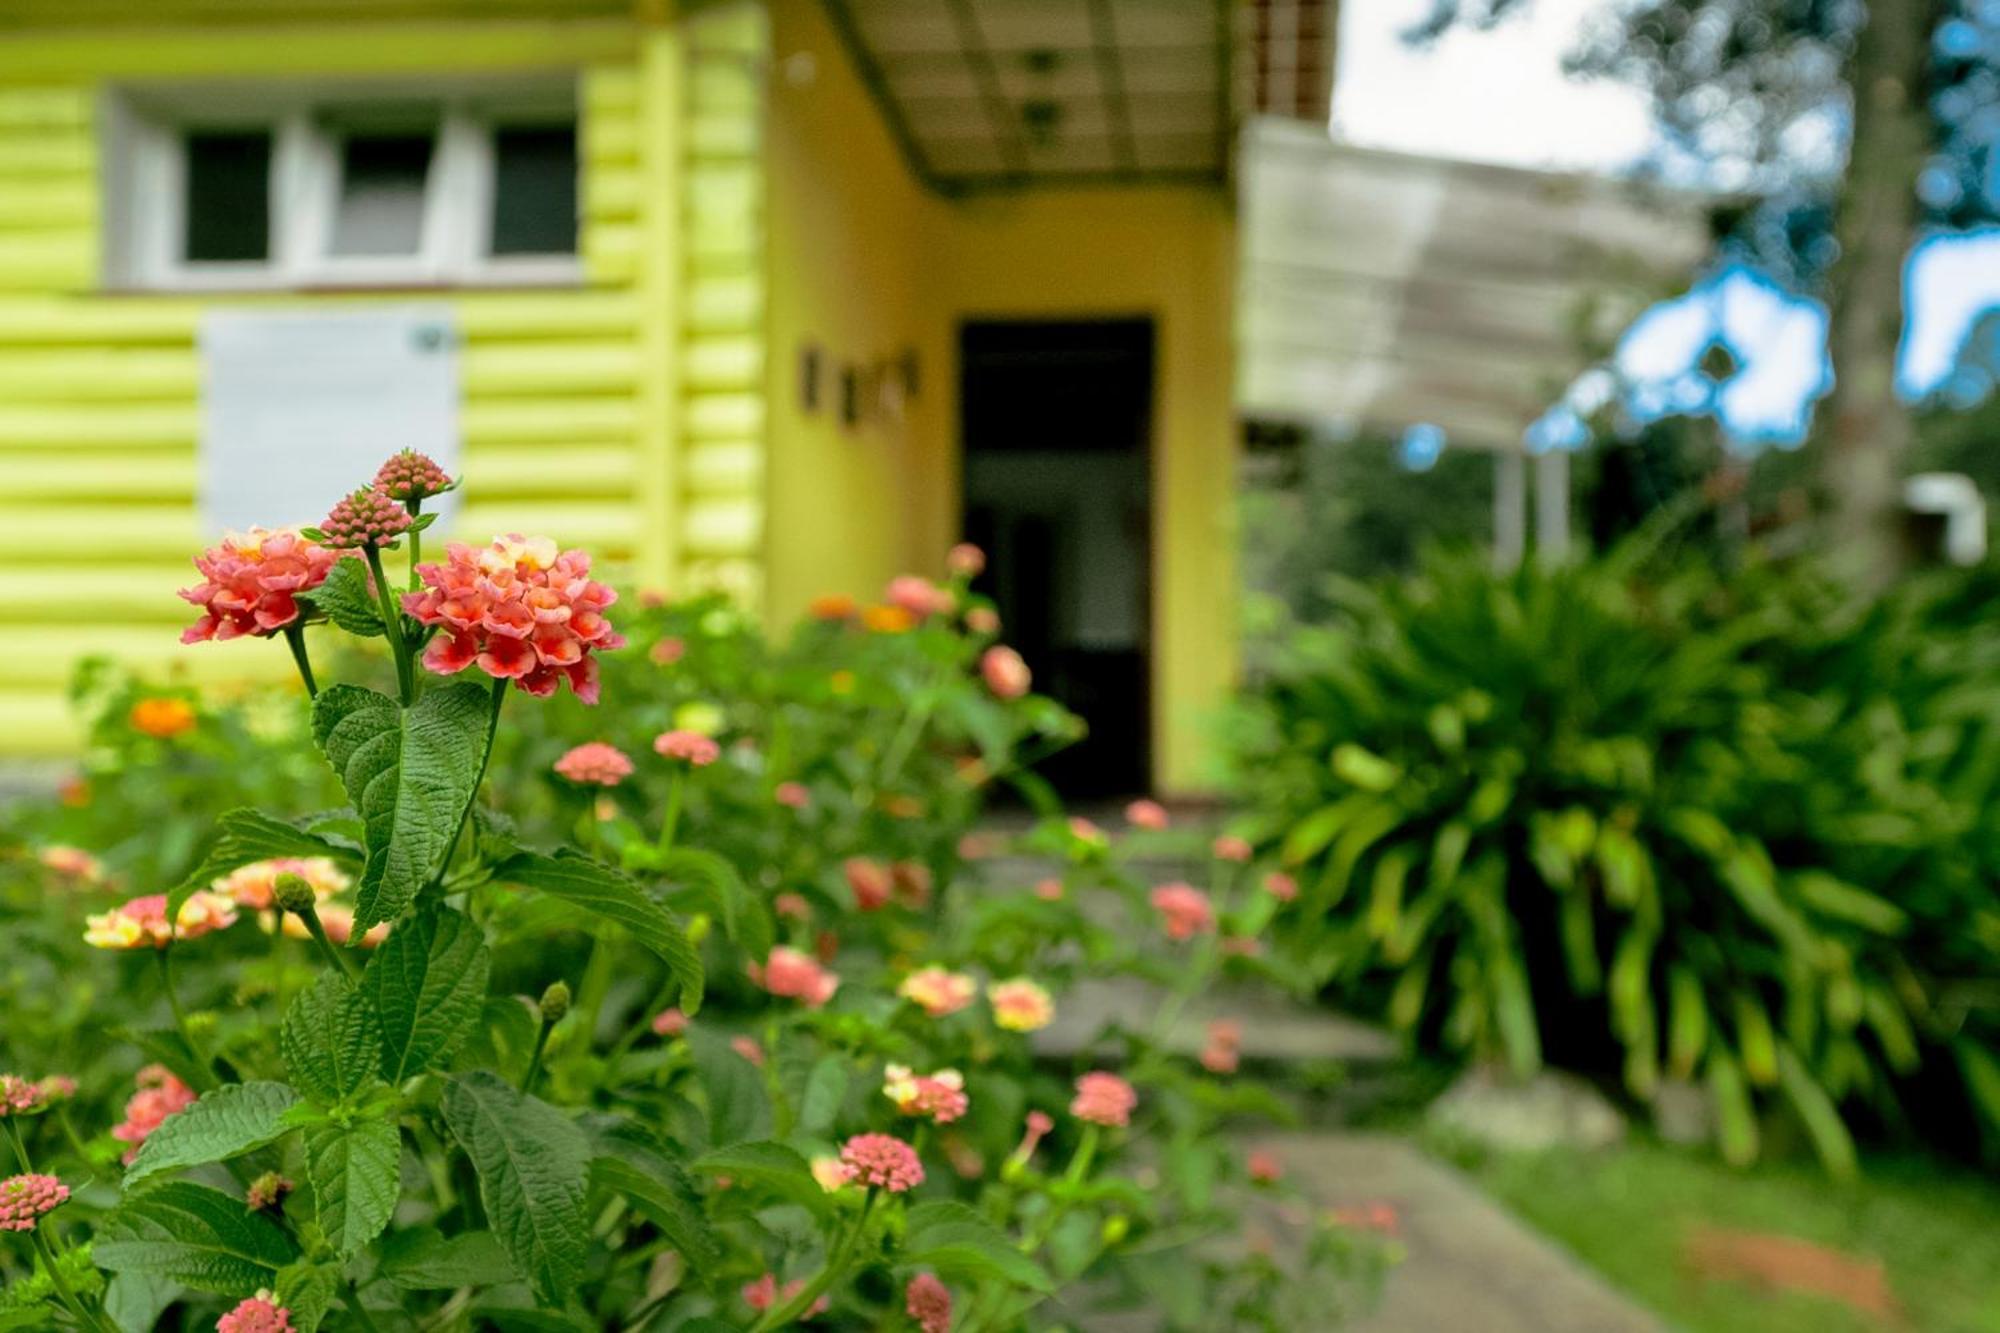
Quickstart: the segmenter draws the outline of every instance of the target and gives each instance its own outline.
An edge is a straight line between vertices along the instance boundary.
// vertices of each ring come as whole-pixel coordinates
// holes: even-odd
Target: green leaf
[[[160,1171],[224,1160],[271,1143],[289,1128],[284,1115],[299,1101],[296,1093],[284,1083],[264,1081],[225,1086],[204,1094],[195,1102],[163,1121],[146,1139],[126,1173],[127,1188]]]
[[[348,556],[337,561],[320,587],[297,595],[297,599],[319,609],[338,628],[361,637],[378,637],[384,634],[379,602],[372,588],[372,580],[365,561],[356,556]]]
[[[847,1093],[849,1081],[848,1062],[843,1056],[829,1054],[818,1060],[808,1074],[800,1101],[798,1132],[804,1135],[818,1137],[828,1134]]]
[[[544,1305],[561,1305],[575,1287],[587,1259],[587,1223],[584,1211],[588,1150],[584,1134],[571,1120],[538,1099],[526,1096],[487,1071],[476,1071],[448,1079],[441,1104],[446,1122],[472,1160],[480,1182],[480,1194],[493,1232]]]
[[[274,1284],[277,1271],[297,1259],[297,1249],[285,1232],[264,1214],[251,1212],[242,1199],[188,1181],[169,1181],[131,1195],[115,1210],[92,1250],[95,1262],[106,1271],[146,1273],[170,1279],[188,1287],[230,1296],[244,1296]]]
[[[736,1144],[716,1149],[696,1159],[692,1164],[693,1170],[716,1175],[727,1175],[738,1185],[758,1186],[817,1215],[823,1215],[831,1209],[833,1200],[812,1174],[809,1164],[797,1151],[777,1142],[759,1141]]]
[[[1780,1043],[1777,1054],[1780,1085],[1805,1126],[1824,1167],[1836,1179],[1846,1180],[1856,1176],[1858,1166],[1855,1148],[1833,1101],[1788,1045]]]
[[[1792,877],[1791,886],[1803,902],[1820,915],[1858,926],[1875,934],[1900,935],[1907,929],[1908,916],[1900,907],[1877,895],[1818,871],[1804,871]]]
[[[447,1290],[462,1287],[500,1286],[515,1281],[518,1276],[509,1257],[491,1231],[470,1231],[448,1237],[429,1229],[419,1232],[399,1232],[383,1242],[380,1274],[394,1285],[405,1290]]]
[[[425,911],[397,926],[369,960],[359,987],[376,1014],[381,1029],[381,1075],[393,1085],[446,1062],[455,1051],[484,1003],[491,960],[480,928],[463,914],[447,908]]]
[[[195,891],[209,888],[214,881],[243,866],[259,861],[287,857],[329,857],[346,860],[346,853],[339,845],[247,806],[227,811],[217,821],[217,837],[204,858],[187,877],[169,891],[167,912],[176,919],[181,907]]]
[[[1043,1293],[1053,1292],[1054,1285],[1044,1270],[983,1217],[968,1206],[954,1201],[939,1201],[914,1206],[908,1211],[901,1263],[908,1266],[933,1268],[940,1273],[975,1281],[995,1279]]]
[[[1280,860],[1289,865],[1300,864],[1314,857],[1330,843],[1352,813],[1355,804],[1350,800],[1342,800],[1324,806],[1302,818],[1287,834],[1281,844]]]
[[[1988,1125],[2000,1130],[2000,1064],[1990,1052],[1970,1038],[1952,1042],[1952,1050],[1971,1101]]]
[[[275,1291],[277,1302],[289,1312],[291,1324],[296,1333],[315,1333],[334,1303],[341,1276],[338,1266],[301,1260],[281,1270],[277,1275]]]
[[[103,1294],[103,1311],[121,1333],[151,1333],[168,1307],[184,1295],[183,1287],[170,1279],[152,1274],[130,1271],[115,1275],[105,1286]]]
[[[316,1102],[328,1105],[338,1103],[376,1079],[381,1047],[380,1028],[373,1009],[343,976],[331,972],[322,974],[312,988],[294,999],[287,1012],[280,1035],[280,1051],[293,1084]]]
[[[520,852],[496,868],[495,879],[534,888],[626,928],[641,944],[657,955],[680,985],[679,1007],[690,1016],[698,1011],[705,983],[702,959],[674,917],[631,878],[592,859],[566,849],[552,857],[533,852]]]
[[[355,931],[398,917],[446,857],[479,781],[491,708],[489,691],[468,682],[430,688],[406,712],[390,697],[353,685],[335,685],[321,692],[313,708],[313,734],[364,822],[368,857],[357,890]]]
[[[309,1131],[305,1137],[307,1174],[313,1190],[317,1221],[328,1242],[342,1258],[351,1257],[383,1231],[395,1209],[400,1193],[401,1136],[394,1121],[362,1117],[345,1124],[329,1123]]]
[[[678,847],[656,859],[657,869],[667,880],[687,886],[721,923],[726,936],[752,958],[765,958],[773,945],[773,929],[769,911],[748,889],[733,864],[719,855],[702,849]]]
[[[687,1034],[700,1084],[706,1101],[710,1145],[719,1146],[755,1139],[770,1132],[771,1114],[767,1097],[759,1071],[717,1034],[705,1030],[705,1025],[694,1025]]]
[[[1717,1116],[1717,1139],[1724,1160],[1735,1166],[1748,1166],[1757,1158],[1759,1151],[1759,1131],[1756,1115],[1742,1070],[1733,1057],[1723,1049],[1712,1049],[1706,1064],[1710,1094]]]
[[[723,1253],[704,1214],[700,1199],[682,1168],[657,1141],[637,1126],[621,1125],[609,1133],[600,1135],[589,1171],[596,1187],[624,1195],[640,1215],[651,1221],[680,1252],[694,1271],[707,1271],[721,1262]]]

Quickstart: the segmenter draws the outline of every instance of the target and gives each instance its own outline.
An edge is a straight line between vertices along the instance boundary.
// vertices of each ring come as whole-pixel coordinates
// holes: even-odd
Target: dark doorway
[[[1035,673],[1036,688],[1060,700],[1088,721],[1089,737],[1045,764],[1041,770],[1067,797],[1094,798],[1143,792],[1150,777],[1150,447],[1154,370],[1154,327],[1148,318],[1082,322],[973,322],[961,328],[961,404],[965,533],[990,554],[978,589],[994,598],[1003,619],[1005,639],[1022,653]]]

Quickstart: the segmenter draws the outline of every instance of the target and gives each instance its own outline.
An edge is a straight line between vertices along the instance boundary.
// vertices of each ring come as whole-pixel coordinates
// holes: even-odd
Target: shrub
[[[1230,1119],[1284,1109],[1252,1080],[1202,1066],[1167,1043],[1173,1012],[1229,967],[1269,910],[1244,866],[1216,857],[1207,924],[1179,943],[1160,937],[1146,889],[1123,869],[1129,841],[1048,816],[1029,837],[1065,868],[1050,892],[975,893],[964,882],[967,832],[985,785],[1006,778],[1048,801],[1020,765],[1076,726],[993,650],[990,613],[964,586],[897,580],[894,607],[828,613],[776,648],[718,600],[616,607],[582,555],[516,536],[421,565],[422,493],[397,511],[375,493],[344,500],[324,529],[361,545],[296,584],[258,559],[260,533],[208,558],[200,628],[288,639],[313,702],[224,704],[125,680],[104,689],[88,804],[17,808],[14,854],[0,859],[0,921],[14,946],[0,966],[0,1130],[22,1171],[0,1185],[0,1238],[0,1327],[455,1328],[766,1330],[813,1318],[828,1327],[994,1330],[1036,1326],[1057,1289],[1070,1305],[1148,1302],[1178,1328],[1281,1329],[1301,1309],[1335,1311],[1369,1265],[1339,1224],[1311,1219],[1286,1259],[1234,1247],[1245,1190],[1288,1191],[1218,1141]],[[1038,1065],[1028,1044],[1081,973],[1169,976],[1173,997],[1147,1032],[1105,1031],[1070,1068]],[[201,818],[197,864],[153,854],[132,820],[168,828]],[[132,731],[133,697],[173,699]],[[326,652],[336,634],[369,640],[373,653]],[[394,681],[384,693],[334,676]]]
[[[2000,751],[1993,681],[2000,637],[1953,610],[1964,598],[1946,582],[1922,582],[1863,605],[1807,571],[1748,568],[1729,575],[1662,559],[1637,541],[1598,561],[1496,575],[1475,555],[1433,557],[1418,574],[1371,587],[1341,585],[1336,615],[1294,636],[1249,707],[1240,752],[1246,795],[1305,889],[1280,927],[1287,956],[1423,1041],[1532,1070],[1544,1059],[1619,1072],[1631,1095],[1648,1099],[1665,1077],[1706,1083],[1726,1156],[1744,1162],[1758,1152],[1758,1107],[1772,1097],[1795,1113],[1830,1169],[1851,1167],[1850,1123],[1908,1123],[1933,1135],[1974,1118],[2000,1127],[1995,1013],[1978,980],[2000,973],[1994,785]],[[1908,1096],[1918,1071],[1955,1070],[1944,1106]]]

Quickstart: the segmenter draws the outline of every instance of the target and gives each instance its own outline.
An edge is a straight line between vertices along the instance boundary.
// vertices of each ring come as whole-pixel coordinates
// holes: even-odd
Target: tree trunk
[[[1912,417],[1894,391],[1896,355],[1903,324],[1903,267],[1915,234],[1915,180],[1929,149],[1929,127],[1924,101],[1926,62],[1935,16],[1931,0],[1869,0],[1867,21],[1849,65],[1854,114],[1849,163],[1834,225],[1841,250],[1830,278],[1831,306],[1829,335],[1835,382],[1823,421],[1825,479],[1833,550],[1867,584],[1887,582],[1906,561],[1900,489],[1904,462],[1913,438]]]

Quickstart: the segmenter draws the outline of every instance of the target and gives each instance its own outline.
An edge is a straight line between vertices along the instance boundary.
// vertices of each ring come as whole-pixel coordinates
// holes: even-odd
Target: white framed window
[[[105,158],[106,279],[113,286],[180,291],[578,283],[579,175],[575,82],[571,80],[439,90],[387,86],[287,89],[219,85],[125,90],[112,102]]]

